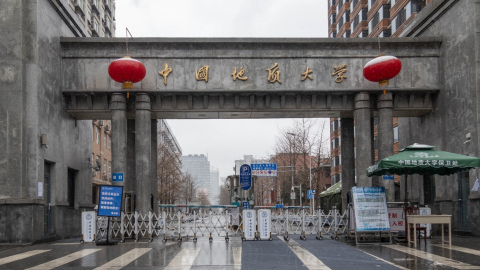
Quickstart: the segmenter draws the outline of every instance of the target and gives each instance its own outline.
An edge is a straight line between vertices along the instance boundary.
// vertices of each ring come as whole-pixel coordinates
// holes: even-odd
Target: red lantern
[[[109,65],[108,72],[111,78],[116,81],[123,84],[123,89],[133,89],[133,83],[136,83],[140,81],[145,77],[146,73],[146,69],[144,65],[140,61],[133,59],[128,56],[123,57],[114,61]]]
[[[380,56],[371,60],[364,66],[363,72],[364,76],[367,80],[375,82],[379,82],[379,86],[384,86],[389,84],[389,80],[394,78],[401,70],[402,66],[401,61],[397,58],[393,56]]]

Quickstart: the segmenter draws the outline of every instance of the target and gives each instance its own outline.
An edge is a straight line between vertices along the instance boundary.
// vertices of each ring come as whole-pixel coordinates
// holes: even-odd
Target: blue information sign
[[[112,182],[123,182],[124,180],[123,173],[113,173],[112,176]]]
[[[275,207],[278,208],[284,208],[284,204],[276,204]]]
[[[245,164],[241,166],[240,171],[240,184],[243,190],[249,190],[251,187],[252,183],[252,179],[251,168],[249,165]]]
[[[394,175],[383,175],[383,180],[394,180]]]
[[[243,205],[242,203],[244,209],[246,210],[250,209],[250,202],[248,201],[243,201]]]
[[[307,199],[313,199],[313,198],[315,194],[315,190],[308,190],[307,193]]]
[[[103,184],[100,188],[100,192],[98,210],[98,216],[119,217],[121,211],[122,199],[123,187],[119,186],[103,186]]]

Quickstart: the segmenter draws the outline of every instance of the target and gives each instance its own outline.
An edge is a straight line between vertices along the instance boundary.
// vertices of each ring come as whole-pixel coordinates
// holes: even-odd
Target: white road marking
[[[77,242],[79,243],[57,243],[51,245],[81,245],[81,243]]]
[[[120,269],[124,267],[138,258],[147,252],[151,250],[151,248],[136,248],[112,260],[101,266],[94,269],[95,270],[116,270]]]
[[[12,262],[30,257],[36,255],[46,252],[51,251],[49,250],[33,250],[31,251],[25,252],[20,254],[14,255],[0,259],[0,265],[7,264]]]
[[[403,246],[397,245],[385,245],[384,247],[392,249],[423,259],[433,261],[435,265],[439,265],[446,266],[458,269],[480,269],[480,266],[472,265],[440,256],[429,253],[415,249]]]
[[[287,245],[303,263],[308,269],[313,270],[313,269],[318,270],[331,270],[331,269],[315,256],[307,250],[301,246],[295,241],[291,239],[287,243],[283,238],[283,237],[278,236],[278,238],[285,242]]]
[[[242,247],[232,247],[233,252],[233,256],[234,268],[235,270],[240,269],[241,269],[241,263]]]
[[[201,248],[185,248],[180,251],[164,270],[189,270],[193,264]]]
[[[462,247],[454,246],[452,244],[451,248],[447,245],[435,244],[432,246],[436,246],[445,248],[460,252],[467,253],[474,255],[480,256],[480,250],[471,249]]]
[[[83,250],[76,252],[60,258],[28,269],[26,270],[47,270],[55,268],[71,262],[91,254],[101,250],[102,249],[83,249]]]
[[[368,253],[364,251],[361,251],[368,255],[373,257],[378,260],[382,261],[393,266],[403,270],[409,270],[409,269],[395,264],[391,262],[387,261],[383,259]],[[395,258],[394,260],[396,260]]]

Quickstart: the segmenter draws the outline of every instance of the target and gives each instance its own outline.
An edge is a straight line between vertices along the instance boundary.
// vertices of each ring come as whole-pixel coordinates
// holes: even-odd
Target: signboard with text
[[[119,186],[106,186],[102,185],[100,188],[99,200],[98,209],[98,216],[119,217],[121,211],[122,199],[123,187]]]
[[[308,190],[307,193],[307,199],[313,199],[315,194],[315,190]]]
[[[390,231],[385,191],[385,187],[353,187],[352,190],[353,200],[355,212],[355,222],[357,231]]]
[[[83,212],[82,213],[82,236],[83,236],[82,240],[85,242],[92,242],[95,240],[96,228],[96,212],[94,211],[85,211]]]
[[[404,209],[402,208],[388,208],[388,214],[390,229],[392,231],[405,231],[405,220]]]
[[[264,177],[277,176],[277,164],[273,163],[261,163],[259,164],[252,164],[250,165],[252,170],[252,175],[255,175],[260,177]]]
[[[250,210],[250,202],[248,201],[243,201],[243,205],[242,203],[244,209],[248,210],[249,208]]]
[[[241,166],[240,171],[240,184],[242,189],[244,190],[248,190],[251,188],[252,182],[252,177],[251,168],[249,165],[245,164]]]
[[[256,228],[256,219],[255,210],[243,210],[243,224],[245,229],[244,232],[244,236],[246,240],[254,240],[255,236]]]
[[[112,182],[123,182],[124,180],[124,178],[123,173],[113,173],[112,176]]]
[[[270,230],[271,214],[271,210],[269,209],[259,209],[258,212],[258,227],[259,235],[260,239],[269,239],[270,237]]]

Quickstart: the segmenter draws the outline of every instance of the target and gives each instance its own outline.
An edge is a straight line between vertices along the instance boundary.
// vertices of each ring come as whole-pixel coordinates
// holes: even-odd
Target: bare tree
[[[211,204],[208,196],[208,193],[202,190],[199,190],[197,194],[197,202],[201,203],[199,204],[202,205],[209,205]]]
[[[189,173],[188,172],[182,175],[182,185],[180,190],[181,194],[181,197],[185,203],[186,204],[195,201],[195,190],[197,189],[197,185],[195,180],[193,176]]]
[[[163,204],[173,204],[176,200],[180,198],[181,192],[182,187],[184,182],[184,178],[182,177],[180,156],[176,154],[171,152],[170,148],[165,143],[161,143],[157,149],[157,155],[158,159],[157,168],[157,174],[158,190],[159,202]]]
[[[291,202],[289,194],[292,187],[292,176],[294,181],[293,186],[302,186],[302,194],[299,194],[303,204],[305,205],[306,193],[310,186],[310,176],[311,174],[312,188],[317,190],[318,182],[315,175],[320,165],[324,166],[329,158],[329,142],[328,126],[324,121],[320,121],[316,119],[300,119],[295,121],[293,125],[279,131],[276,142],[273,159],[277,163],[279,172],[275,184],[275,190],[280,192],[279,200],[285,202]],[[296,200],[297,204],[299,200],[297,196]]]
[[[226,178],[223,178],[221,179],[222,183],[219,189],[219,191],[218,200],[220,205],[230,205],[231,203],[229,189]]]

